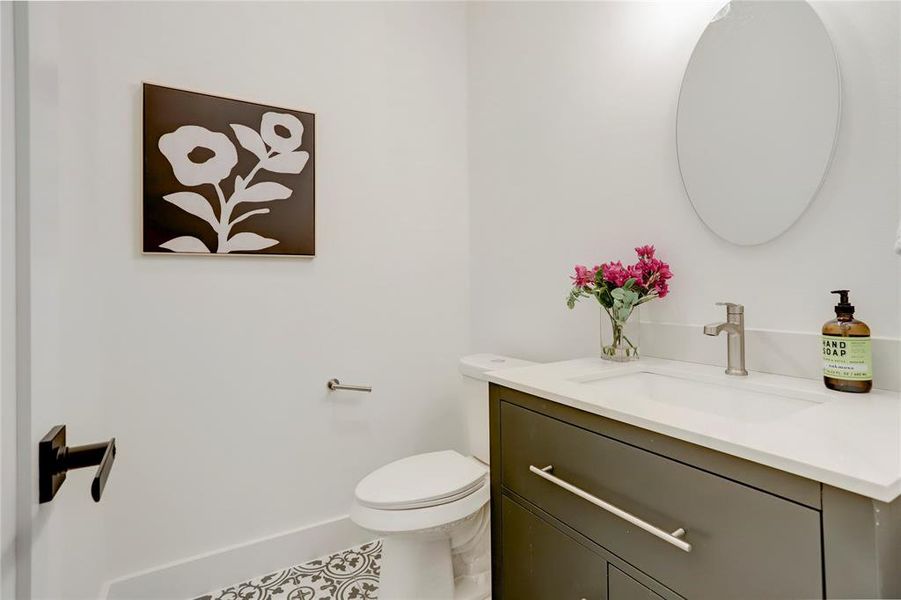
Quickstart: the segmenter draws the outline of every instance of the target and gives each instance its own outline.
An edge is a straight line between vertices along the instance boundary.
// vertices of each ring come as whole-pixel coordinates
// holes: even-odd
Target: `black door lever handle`
[[[99,502],[106,484],[116,454],[115,437],[106,442],[70,447],[66,445],[66,425],[59,425],[52,428],[39,443],[39,502],[43,503],[51,501],[64,482],[68,470],[100,465],[91,484],[91,494],[95,502]]]
[[[116,454],[115,438],[111,438],[110,441],[104,444],[105,448],[97,471],[93,479],[91,489],[92,498],[95,502],[99,502],[102,494]]]

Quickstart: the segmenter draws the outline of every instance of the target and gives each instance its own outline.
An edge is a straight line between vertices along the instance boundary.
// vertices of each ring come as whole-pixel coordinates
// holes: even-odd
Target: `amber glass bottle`
[[[865,323],[854,318],[854,306],[849,303],[848,290],[836,290],[832,292],[840,295],[839,303],[835,306],[836,318],[825,323],[822,329],[822,335],[824,370],[824,383],[827,388],[843,392],[866,393],[872,389],[872,360],[870,334],[870,329]]]

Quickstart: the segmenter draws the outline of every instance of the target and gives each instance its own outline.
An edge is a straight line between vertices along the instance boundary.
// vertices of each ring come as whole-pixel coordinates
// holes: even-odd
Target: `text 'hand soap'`
[[[865,393],[871,390],[873,377],[870,329],[866,324],[853,318],[855,307],[849,303],[848,290],[836,290],[831,292],[840,295],[839,303],[835,306],[836,318],[825,323],[822,329],[822,349],[824,368],[824,384],[830,389],[844,392]]]

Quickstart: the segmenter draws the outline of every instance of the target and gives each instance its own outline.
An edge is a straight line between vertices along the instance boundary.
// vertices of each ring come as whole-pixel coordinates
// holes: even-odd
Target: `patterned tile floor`
[[[376,600],[378,596],[379,575],[382,543],[379,540],[339,552],[328,556],[231,586],[194,599],[196,600]]]

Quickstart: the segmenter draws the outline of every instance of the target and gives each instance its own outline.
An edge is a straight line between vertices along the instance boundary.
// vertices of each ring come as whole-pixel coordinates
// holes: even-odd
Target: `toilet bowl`
[[[379,597],[384,600],[482,600],[490,596],[490,549],[488,503],[490,496],[487,467],[474,459],[450,450],[411,456],[381,467],[364,478],[356,488],[350,517],[359,525],[381,536],[383,542]]]
[[[364,477],[356,487],[350,516],[355,523],[383,538],[379,596],[380,600],[483,600],[491,597],[490,515],[489,510],[490,489],[488,461],[488,384],[485,375],[489,371],[531,365],[535,363],[490,354],[481,354],[461,358],[460,369],[463,376],[462,396],[470,457],[450,449],[406,457],[383,466]]]

